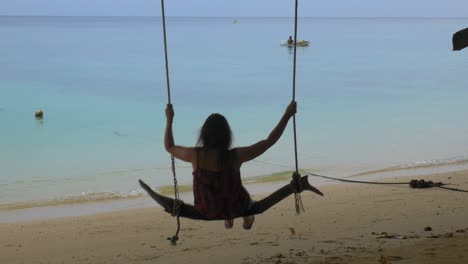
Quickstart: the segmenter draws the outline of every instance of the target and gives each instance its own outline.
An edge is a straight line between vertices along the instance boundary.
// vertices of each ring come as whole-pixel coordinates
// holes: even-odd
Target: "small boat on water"
[[[35,117],[38,119],[42,119],[44,114],[43,110],[42,109],[38,109],[35,113]]]
[[[283,41],[281,44],[281,46],[294,47],[294,45],[302,47],[305,47],[310,45],[310,41],[302,40],[301,40],[296,43],[297,44],[291,43],[286,42],[288,41]]]

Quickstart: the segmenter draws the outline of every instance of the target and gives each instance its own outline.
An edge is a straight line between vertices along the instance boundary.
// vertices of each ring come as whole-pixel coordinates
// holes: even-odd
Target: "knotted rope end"
[[[290,183],[293,189],[295,196],[295,204],[296,214],[300,216],[301,212],[305,212],[305,211],[300,193],[303,191],[303,187],[301,181],[301,175],[296,171],[297,172],[293,172],[292,177],[291,183]]]

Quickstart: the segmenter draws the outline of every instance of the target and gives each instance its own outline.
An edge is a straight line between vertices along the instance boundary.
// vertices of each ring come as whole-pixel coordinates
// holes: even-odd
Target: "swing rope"
[[[169,71],[168,58],[167,45],[166,28],[165,17],[164,0],[161,0],[162,19],[163,31],[164,48],[165,54],[165,60],[166,78],[167,88],[168,104],[171,104],[171,95],[170,86]]]
[[[173,155],[171,155],[171,167],[173,176],[174,186],[174,199],[175,201],[173,205],[172,216],[176,216],[177,222],[177,229],[175,235],[167,239],[171,241],[171,245],[175,245],[178,239],[178,235],[180,230],[180,208],[183,202],[179,199],[179,195],[178,184],[176,175],[175,160]],[[166,81],[167,85],[167,89],[168,105],[171,105],[171,92],[170,88],[169,67],[168,60],[167,43],[166,30],[165,15],[164,0],[161,0],[162,21],[163,29],[164,48],[165,54]]]
[[[300,193],[302,189],[300,178],[298,162],[297,138],[296,127],[296,117],[297,116],[293,115],[293,123],[294,143],[295,165],[295,171],[292,176],[292,181],[296,187],[295,194],[295,204],[296,214],[300,215],[300,213],[305,211]],[[293,65],[293,70],[292,91],[292,100],[295,101],[296,93],[296,65],[297,43],[298,7],[298,0],[295,0],[295,7],[294,30],[294,43],[293,50],[294,48]]]

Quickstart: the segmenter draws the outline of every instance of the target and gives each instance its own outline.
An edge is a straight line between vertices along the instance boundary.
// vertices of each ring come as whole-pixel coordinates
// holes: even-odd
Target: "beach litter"
[[[453,233],[449,232],[448,233],[435,235],[428,236],[428,238],[451,238],[453,237]]]
[[[289,230],[292,236],[296,235],[296,232],[294,228],[293,227],[289,227]]]
[[[388,232],[375,233],[377,232],[372,232],[372,235],[376,235],[378,236],[377,239],[413,239],[420,238],[420,236],[418,235],[407,235],[391,234],[386,233]]]

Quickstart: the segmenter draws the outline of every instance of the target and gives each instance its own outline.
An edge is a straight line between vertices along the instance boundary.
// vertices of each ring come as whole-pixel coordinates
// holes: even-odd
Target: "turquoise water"
[[[159,18],[111,17],[0,17],[0,134],[0,204],[96,199],[104,197],[141,195],[137,180],[141,178],[155,186],[171,185],[170,158],[163,148],[164,109],[167,104],[161,23]],[[299,20],[299,39],[311,40],[312,46],[297,49],[297,79],[299,162],[301,167],[338,176],[395,166],[410,167],[431,164],[435,166],[464,162],[468,159],[468,124],[466,120],[468,93],[468,52],[451,52],[451,35],[468,24],[468,19],[326,19],[304,18]],[[250,144],[267,136],[278,120],[291,98],[293,50],[279,45],[293,32],[293,20],[285,18],[240,18],[235,25],[232,18],[168,18],[167,22],[172,98],[176,113],[174,128],[176,144],[193,145],[200,126],[208,114],[216,111],[226,115],[233,129],[236,146]],[[262,157],[244,167],[244,176],[255,176],[294,168],[292,134],[290,127],[283,138]],[[178,179],[183,184],[191,183],[191,168],[178,161]],[[46,112],[43,121],[35,120],[34,113],[40,107]]]

